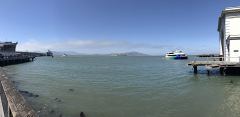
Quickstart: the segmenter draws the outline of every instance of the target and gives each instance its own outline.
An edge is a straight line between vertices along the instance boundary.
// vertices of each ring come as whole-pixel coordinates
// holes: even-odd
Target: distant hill
[[[61,56],[65,54],[68,55],[83,55],[81,54],[76,52],[68,51],[52,51],[53,55],[56,56]]]
[[[127,52],[123,53],[113,53],[109,55],[111,56],[150,56],[148,55],[143,53],[137,52]]]
[[[68,51],[52,51],[53,55],[56,56],[61,56],[65,54],[68,55],[87,55],[102,56],[148,56],[150,55],[146,54],[138,52],[130,52],[118,53],[104,54],[85,54],[76,52]]]

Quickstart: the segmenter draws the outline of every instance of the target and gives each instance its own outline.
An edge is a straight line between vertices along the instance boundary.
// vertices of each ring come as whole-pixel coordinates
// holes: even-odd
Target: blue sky
[[[163,54],[168,51],[179,49],[183,50],[187,53],[191,54],[210,53],[218,53],[219,43],[218,43],[217,20],[223,8],[231,6],[240,6],[240,0],[207,0],[0,0],[0,41],[17,41],[19,44],[17,49],[23,51],[45,51],[49,49],[57,51],[73,51],[81,53],[106,53],[117,52],[136,51],[156,55]]]

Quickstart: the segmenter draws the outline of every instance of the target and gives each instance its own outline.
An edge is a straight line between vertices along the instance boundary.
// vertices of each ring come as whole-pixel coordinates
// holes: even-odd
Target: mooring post
[[[197,74],[197,65],[193,65],[194,73]]]
[[[223,70],[223,74],[225,77],[227,70],[227,68],[225,66]]]
[[[207,75],[210,75],[210,70],[207,70]]]
[[[220,74],[223,75],[224,75],[224,68],[222,67],[220,67]]]

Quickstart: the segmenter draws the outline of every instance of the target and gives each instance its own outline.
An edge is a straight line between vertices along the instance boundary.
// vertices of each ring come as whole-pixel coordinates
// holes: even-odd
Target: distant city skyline
[[[55,51],[71,51],[80,53],[97,54],[102,54],[135,51],[153,55],[160,55],[166,52],[178,49],[183,50],[185,53],[194,54],[219,53],[219,39],[217,30],[218,18],[225,7],[240,6],[240,0],[225,1],[217,0],[130,0],[46,0],[0,0],[0,40],[18,42],[17,50],[22,51],[46,51],[49,49]]]

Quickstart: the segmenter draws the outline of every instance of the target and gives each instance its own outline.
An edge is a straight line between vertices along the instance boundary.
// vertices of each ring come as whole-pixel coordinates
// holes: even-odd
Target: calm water
[[[208,77],[203,70],[197,75],[193,75],[192,68],[186,65],[189,60],[167,60],[162,57],[131,57],[83,56],[77,57],[57,57],[53,58],[48,57],[38,58],[33,62],[23,64],[8,66],[4,68],[11,79],[16,82],[17,89],[25,90],[40,95],[37,98],[27,97],[27,99],[39,112],[42,117],[58,117],[61,113],[63,117],[79,117],[79,113],[82,111],[89,117],[188,117],[236,117],[240,115],[240,77],[236,76],[221,76],[216,73]],[[61,100],[59,103],[55,98]],[[234,83],[230,83],[232,79]],[[53,110],[55,112],[48,113]],[[72,89],[75,91],[68,91]]]

